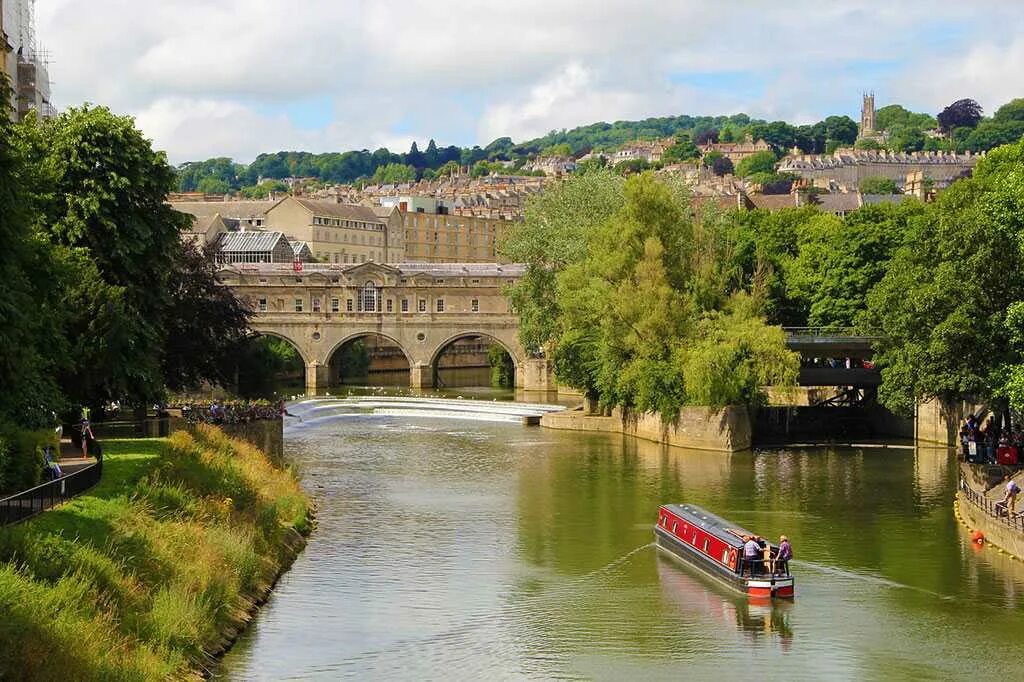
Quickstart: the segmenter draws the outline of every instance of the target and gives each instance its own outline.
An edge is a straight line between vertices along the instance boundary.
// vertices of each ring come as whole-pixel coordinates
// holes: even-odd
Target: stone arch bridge
[[[554,391],[556,384],[548,360],[529,357],[518,341],[518,319],[510,309],[504,289],[522,274],[523,266],[491,264],[384,264],[369,262],[358,264],[302,264],[300,270],[291,264],[230,264],[219,271],[218,278],[256,311],[249,325],[257,333],[286,340],[298,351],[306,367],[306,389],[314,392],[328,386],[331,358],[345,343],[361,337],[378,336],[396,345],[408,360],[411,388],[433,388],[438,357],[454,342],[469,337],[485,337],[506,349],[515,365],[516,388],[531,391]]]

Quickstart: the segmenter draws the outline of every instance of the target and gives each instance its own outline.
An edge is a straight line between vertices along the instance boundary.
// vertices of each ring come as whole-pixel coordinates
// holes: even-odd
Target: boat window
[[[709,541],[708,539],[705,539],[703,545],[703,549],[704,553],[708,553]]]
[[[673,524],[672,532],[675,534],[677,530],[678,523],[677,522]]]
[[[726,565],[728,565],[728,558],[729,554],[728,547],[727,547],[722,550],[724,551],[723,552],[721,562]]]

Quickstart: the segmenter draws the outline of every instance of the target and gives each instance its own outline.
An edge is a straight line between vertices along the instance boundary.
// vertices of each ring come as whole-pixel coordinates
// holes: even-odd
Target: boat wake
[[[815,571],[851,580],[897,589],[903,589],[917,592],[947,601],[954,601],[955,597],[938,593],[928,589],[902,583],[880,576],[837,568],[812,562],[802,561],[794,559],[791,563],[794,567],[805,568]]]

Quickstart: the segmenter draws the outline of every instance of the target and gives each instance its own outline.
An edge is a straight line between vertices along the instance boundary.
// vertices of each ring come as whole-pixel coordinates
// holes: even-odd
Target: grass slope
[[[204,670],[248,618],[252,605],[266,593],[279,571],[295,556],[309,527],[309,502],[291,473],[275,468],[258,448],[230,438],[214,427],[204,427],[194,436],[182,431],[160,440],[106,441],[103,480],[87,494],[0,535],[0,679],[62,679],[145,680],[191,677]]]

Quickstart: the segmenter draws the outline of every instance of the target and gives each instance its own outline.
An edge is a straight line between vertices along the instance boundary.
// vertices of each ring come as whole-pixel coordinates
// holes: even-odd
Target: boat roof
[[[742,536],[747,535],[753,536],[757,534],[706,510],[699,506],[691,504],[669,504],[663,506],[678,516],[685,519],[694,525],[701,528],[734,546],[742,547]]]

